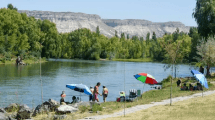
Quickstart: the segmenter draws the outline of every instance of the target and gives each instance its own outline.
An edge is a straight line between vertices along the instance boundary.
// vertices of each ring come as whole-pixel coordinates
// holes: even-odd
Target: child
[[[103,101],[106,102],[106,99],[108,95],[108,90],[104,85],[103,87],[103,93],[102,91],[103,97]]]

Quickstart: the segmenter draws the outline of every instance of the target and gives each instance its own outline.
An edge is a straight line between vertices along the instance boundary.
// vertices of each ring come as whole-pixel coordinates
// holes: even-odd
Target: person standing
[[[97,100],[95,101],[99,102],[98,95],[103,96],[99,93],[99,89],[100,83],[99,81],[95,87],[94,86],[93,97],[93,101]]]
[[[108,95],[108,89],[105,87],[107,86],[103,86],[103,93],[102,91],[103,97],[103,101],[106,102],[106,99]]]
[[[92,94],[89,96],[89,101],[92,101],[93,99],[93,94],[94,90],[92,86],[90,86],[90,90]]]

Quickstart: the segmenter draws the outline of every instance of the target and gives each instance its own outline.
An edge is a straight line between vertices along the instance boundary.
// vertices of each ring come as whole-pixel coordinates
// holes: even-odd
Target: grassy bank
[[[171,86],[170,81],[171,77],[169,77],[162,82],[162,89],[160,90],[154,90],[148,91],[143,94],[142,93],[142,97],[139,97],[136,101],[132,102],[126,102],[125,107],[127,108],[138,105],[147,104],[151,103],[152,102],[158,102],[170,98],[170,92]],[[124,103],[118,102],[105,102],[107,103],[102,103],[97,109],[96,107],[94,111],[96,111],[99,109],[103,109],[97,113],[96,112],[92,113],[89,113],[90,108],[83,108],[79,110],[79,111],[75,113],[69,114],[68,115],[67,119],[78,119],[90,116],[110,114],[118,111],[124,109]],[[179,79],[175,79],[173,80],[172,93],[172,97],[185,96],[201,92],[203,91],[182,91],[179,89],[181,88],[176,86],[176,81]],[[211,82],[215,81],[215,78],[208,78],[208,81],[209,89],[204,89],[204,91],[213,90],[215,90],[215,85],[210,83]],[[182,79],[182,83],[186,82],[187,84],[197,82],[195,79],[184,79],[186,78]],[[46,115],[42,117],[40,116],[37,117],[32,119],[41,119],[47,117],[47,115]],[[173,105],[174,107],[174,102]],[[102,100],[101,98],[100,100]]]
[[[152,62],[154,61],[150,58],[145,58],[141,59],[113,59],[113,61],[119,61],[132,62]]]
[[[24,59],[26,60],[21,60],[27,65],[37,63],[39,63],[40,61],[39,59]],[[11,60],[0,61],[0,64],[16,64],[16,60],[15,59],[11,59]],[[41,61],[42,62],[40,63],[47,62],[46,58],[42,58]]]
[[[215,116],[214,112],[215,110],[215,94],[212,94],[212,95],[201,97],[194,98],[187,100],[182,101],[174,103],[174,105],[173,106],[165,105],[156,106],[130,114],[127,114],[125,117],[123,116],[111,118],[104,119],[107,120],[131,120],[175,120],[184,120],[182,119],[191,120],[213,120]]]

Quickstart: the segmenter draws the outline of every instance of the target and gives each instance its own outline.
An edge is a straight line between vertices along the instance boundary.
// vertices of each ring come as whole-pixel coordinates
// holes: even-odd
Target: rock
[[[56,113],[61,114],[72,113],[78,111],[78,109],[68,105],[62,105],[56,109]]]
[[[2,113],[6,113],[7,112],[3,109],[5,108],[0,108],[0,112]]]
[[[12,103],[7,107],[4,109],[8,112],[13,112],[18,110],[19,105],[15,103]]]
[[[43,105],[48,105],[49,111],[55,111],[56,108],[60,106],[60,103],[52,99],[49,99],[49,101],[44,102]]]
[[[12,114],[8,116],[9,120],[15,120],[16,116],[17,116],[17,112],[16,112],[12,113]]]
[[[60,105],[60,103],[52,99],[49,99],[49,103],[51,103],[52,105],[56,105],[54,106]]]
[[[68,116],[66,115],[54,115],[54,118],[52,119],[57,120],[64,119]]]
[[[185,25],[180,22],[152,22],[147,20],[137,19],[127,19],[123,20],[117,19],[101,19],[101,17],[97,15],[93,14],[76,13],[72,12],[61,12],[41,11],[36,11],[18,10],[19,13],[25,13],[29,16],[33,16],[37,19],[41,19],[42,20],[47,19],[55,23],[58,31],[59,33],[63,33],[70,32],[76,30],[80,28],[86,28],[91,30],[92,31],[96,31],[96,27],[99,26],[100,32],[102,34],[108,37],[111,37],[115,35],[115,29],[118,33],[118,37],[122,33],[129,34],[130,38],[135,35],[141,37],[139,36],[146,38],[147,33],[150,32],[150,39],[152,36],[153,31],[155,32],[157,37],[162,37],[165,33],[172,33],[176,31],[176,28],[179,28],[179,30],[185,32],[185,33],[189,32],[190,27]]]
[[[7,116],[6,117],[4,113],[0,112],[0,120],[9,120],[9,118]]]
[[[22,119],[30,119],[31,117],[32,110],[26,105],[24,104],[25,105],[20,105],[19,110],[17,114],[16,119],[19,119],[17,120]]]
[[[36,116],[38,114],[44,113],[48,113],[49,111],[50,110],[48,105],[38,105],[35,109],[32,116]]]

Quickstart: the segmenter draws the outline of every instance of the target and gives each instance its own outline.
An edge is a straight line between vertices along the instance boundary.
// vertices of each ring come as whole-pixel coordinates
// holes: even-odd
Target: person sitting
[[[72,98],[73,102],[72,100],[71,104],[75,103],[78,103],[78,101],[74,95]]]
[[[66,103],[65,102],[64,98],[66,97],[65,91],[62,91],[60,102],[60,104]]]
[[[202,85],[199,83],[197,83],[197,90],[202,90]]]
[[[191,90],[192,92],[193,88],[193,87],[190,83],[189,86],[189,90]]]
[[[125,93],[126,92],[122,91],[120,93],[120,100],[121,102],[125,101]]]
[[[180,78],[176,83],[177,83],[177,87],[179,87],[181,83],[181,82]]]
[[[180,89],[183,90],[188,90],[188,86],[187,88],[186,83],[184,83],[184,86]]]

